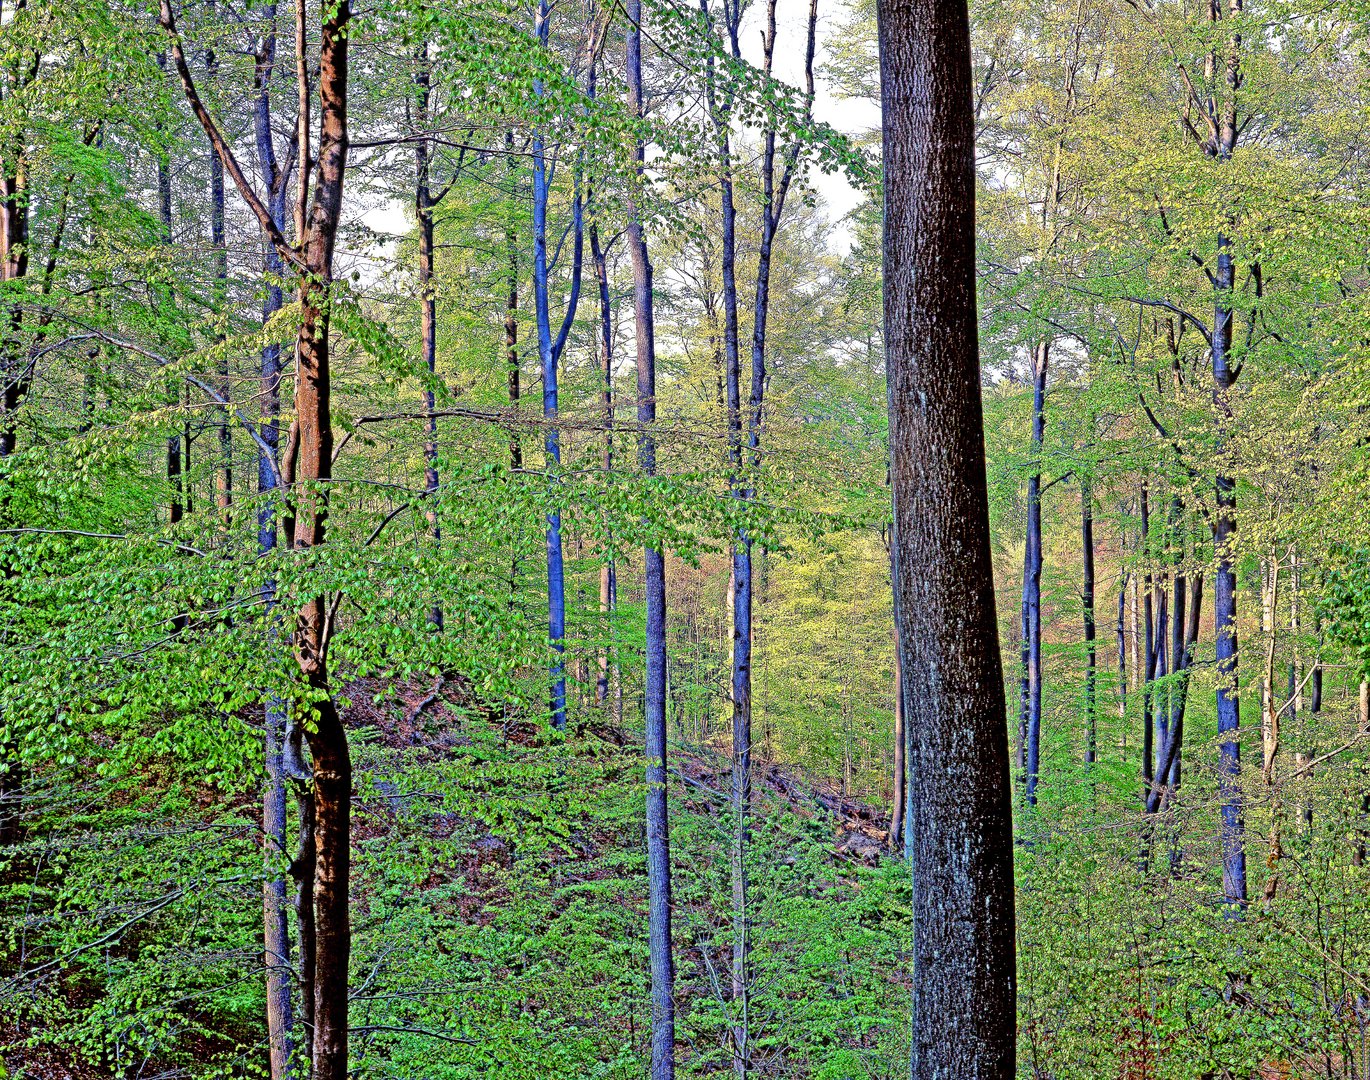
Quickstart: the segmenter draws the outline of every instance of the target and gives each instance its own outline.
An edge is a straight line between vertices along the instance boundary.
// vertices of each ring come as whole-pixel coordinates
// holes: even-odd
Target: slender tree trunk
[[[166,438],[166,471],[171,497],[169,509],[169,524],[176,525],[183,517],[182,438],[179,426],[175,433]],[[157,169],[158,201],[159,220],[161,225],[161,242],[168,247],[173,243],[172,188],[170,165],[165,159],[159,158]],[[179,402],[178,394],[172,403]]]
[[[559,426],[558,363],[577,307],[583,254],[583,202],[578,179],[573,202],[573,261],[570,298],[560,334],[553,340],[550,320],[547,239],[547,216],[549,181],[543,131],[535,129],[532,137],[534,266],[533,279],[536,324],[543,385],[544,448],[549,482],[555,492],[561,460]],[[547,557],[549,642],[553,655],[549,672],[551,688],[550,714],[553,727],[561,731],[566,727],[565,618],[565,581],[561,513],[555,497],[547,517],[546,544]],[[548,0],[539,0],[535,23],[535,34],[543,51],[548,49],[552,8]],[[534,95],[540,97],[545,93],[541,80],[534,79]]]
[[[505,335],[505,349],[509,405],[512,413],[517,413],[521,396],[520,381],[521,368],[517,346],[518,334],[518,300],[519,256],[516,230],[511,217],[506,232],[507,270],[507,297],[504,323]],[[509,444],[511,470],[516,472],[522,468],[522,445],[515,414]],[[515,184],[517,177],[517,166],[514,151],[514,137],[511,129],[505,136],[506,170],[511,186]]]
[[[314,898],[317,865],[315,804],[312,790],[306,780],[296,784],[297,808],[297,850],[289,871],[295,883],[295,910],[299,960],[298,964],[303,1042],[306,1060],[312,1063],[315,1051],[316,1009],[315,978],[317,963],[317,940]]]
[[[588,229],[599,294],[599,314],[601,378],[601,399],[604,427],[604,445],[602,465],[606,481],[612,476],[614,465],[613,327],[611,297],[606,251],[601,245],[596,224],[592,222]],[[603,562],[600,575],[600,609],[608,627],[610,638],[601,649],[595,699],[597,707],[608,705],[611,683],[617,685],[617,659],[612,627],[617,598],[616,566],[612,556]]]
[[[905,711],[902,690],[903,682],[898,637],[896,632],[894,656],[894,729],[893,794],[889,843],[894,851],[903,851],[905,847],[904,833],[908,792],[906,760],[907,738]]]
[[[209,158],[211,243],[213,251],[215,282],[215,316],[221,319],[226,318],[228,268],[225,229],[225,186],[223,164],[211,145]],[[215,504],[227,527],[232,503],[232,441],[227,404],[217,404],[214,410],[219,459],[215,471]],[[225,403],[231,400],[232,387],[230,383],[227,351],[222,351],[217,360],[218,384],[216,388]],[[219,68],[217,56],[213,48],[206,48],[204,58],[206,75],[211,84],[218,81]],[[206,6],[211,23],[218,21],[215,0],[209,0]],[[225,335],[221,332],[217,337],[222,341]]]
[[[293,1014],[291,995],[292,973],[286,876],[287,846],[287,780],[283,749],[287,718],[279,702],[272,698],[264,709],[265,747],[267,782],[263,802],[263,914],[268,1032],[271,1080],[287,1080],[292,1076]],[[277,545],[276,512],[279,506],[272,494],[278,486],[280,346],[273,342],[261,350],[260,418],[259,433],[268,450],[258,450],[258,489],[263,498],[258,514],[258,551],[268,556]],[[278,230],[284,233],[288,179],[277,164],[269,98],[277,39],[276,6],[273,1],[264,10],[267,29],[256,50],[254,73],[254,131],[263,184],[268,194],[269,212]],[[273,245],[267,244],[265,259],[266,293],[261,314],[264,327],[282,306],[281,260]],[[262,586],[268,634],[279,637],[279,619],[274,607],[275,583],[270,579]]]
[[[1015,1074],[1015,933],[1008,750],[991,567],[975,291],[974,152],[969,22],[966,4],[944,0],[881,0],[879,7],[885,196],[884,283],[897,593],[895,602],[910,739],[908,762],[914,908],[911,1080],[1010,1080]]]
[[[1238,661],[1236,577],[1233,561],[1236,526],[1236,483],[1227,471],[1227,431],[1232,419],[1230,394],[1238,373],[1231,367],[1235,267],[1228,236],[1220,232],[1217,238],[1216,270],[1213,275],[1214,307],[1211,350],[1218,462],[1215,478],[1214,546],[1217,565],[1214,587],[1217,682],[1217,723],[1220,743],[1218,772],[1221,807],[1220,841],[1222,854],[1224,892],[1231,914],[1239,916],[1247,901],[1244,809],[1240,781],[1240,709],[1238,693]],[[1240,67],[1240,34],[1231,35],[1226,77],[1228,95],[1212,150],[1218,168],[1224,168],[1236,148],[1238,130],[1235,91],[1242,78]],[[1218,22],[1223,12],[1217,0],[1210,5],[1210,19]],[[1234,17],[1242,12],[1242,0],[1228,0]]]
[[[1360,794],[1357,821],[1355,832],[1356,839],[1352,852],[1352,864],[1359,867],[1365,864],[1367,845],[1367,836],[1370,836],[1370,828],[1367,824],[1370,819],[1370,783],[1367,783],[1367,769],[1363,762],[1360,770],[1362,789]],[[1363,737],[1370,734],[1370,680],[1362,678],[1359,684],[1357,723],[1357,734]]]
[[[1262,632],[1266,642],[1264,668],[1261,683],[1262,729],[1262,776],[1270,807],[1270,828],[1264,898],[1267,903],[1273,900],[1277,892],[1280,879],[1279,864],[1283,857],[1282,839],[1284,812],[1281,787],[1277,773],[1277,761],[1280,748],[1283,707],[1278,706],[1275,684],[1275,662],[1280,562],[1272,551],[1270,558],[1262,560]]]
[[[1025,796],[1028,806],[1036,805],[1040,766],[1042,702],[1041,603],[1041,579],[1043,564],[1041,520],[1041,456],[1044,437],[1044,411],[1050,343],[1044,340],[1035,347],[1033,358],[1033,410],[1031,444],[1032,467],[1028,477],[1025,601],[1027,703]]]
[[[1154,751],[1154,731],[1152,713],[1152,682],[1156,673],[1157,655],[1156,651],[1150,549],[1148,485],[1144,478],[1140,490],[1141,548],[1143,571],[1140,588],[1143,611],[1144,637],[1144,668],[1142,674],[1142,731],[1143,737],[1142,760],[1143,800],[1145,800],[1153,779]]]
[[[732,1057],[734,1076],[745,1079],[748,1067],[750,1018],[746,976],[748,944],[746,855],[750,784],[752,622],[751,601],[751,544],[744,529],[738,529],[732,537],[728,600],[732,650],[729,688],[732,734],[730,802],[733,817],[730,862],[733,935],[731,967]],[[730,496],[744,503],[748,495],[743,475],[740,337],[736,275],[736,220],[730,135],[732,95],[721,103],[716,96],[713,59],[709,58],[705,88],[716,137],[721,207],[721,268],[724,317],[723,344]],[[732,37],[740,9],[725,6],[725,24]],[[700,0],[706,20],[710,18],[707,0]]]
[[[647,794],[646,817],[652,1029],[651,1080],[671,1080],[675,1073],[674,969],[671,939],[671,879],[666,760],[666,699],[665,572],[663,552],[649,543],[644,551],[646,605],[645,746]],[[627,238],[633,269],[637,359],[637,392],[640,469],[649,478],[656,474],[656,446],[653,430],[656,413],[656,389],[653,296],[653,273],[643,232],[640,200],[645,170],[645,147],[640,137],[636,141],[634,186],[630,193]],[[628,25],[625,61],[629,104],[633,118],[643,119],[641,0],[627,0]]]
[[[419,138],[415,144],[415,207],[418,236],[418,278],[420,301],[422,359],[431,380],[424,390],[427,436],[424,447],[425,469],[425,491],[429,504],[425,514],[433,541],[440,542],[441,535],[436,506],[439,486],[436,402],[433,382],[436,378],[437,337],[436,296],[434,281],[434,209],[436,204],[431,191],[430,164],[431,147],[427,138]],[[417,49],[414,80],[416,92],[415,112],[420,130],[426,130],[429,124],[430,74],[427,41]],[[440,631],[443,627],[443,613],[440,604],[434,604],[428,615],[430,624]]]
[[[559,405],[556,358],[553,353],[548,292],[547,211],[549,191],[544,138],[541,130],[534,130],[532,142],[533,179],[533,230],[534,250],[533,283],[537,333],[543,384],[543,414],[546,425],[544,445],[549,482],[557,483],[555,476],[560,464],[560,440],[556,419]],[[560,510],[553,508],[547,515],[546,543],[549,641],[553,656],[550,668],[551,698],[550,705],[552,726],[564,730],[566,723],[565,633],[564,568]],[[540,0],[534,32],[545,51],[549,32],[550,7],[546,0]],[[535,81],[534,95],[543,95],[541,81]]]
[[[1092,489],[1086,481],[1081,483],[1083,570],[1082,593],[1084,639],[1086,648],[1085,716],[1086,738],[1085,760],[1087,764],[1095,763],[1097,746],[1096,685],[1095,570],[1094,562],[1093,503]]]
[[[1124,569],[1120,580],[1117,607],[1116,635],[1117,645],[1118,681],[1117,708],[1120,732],[1125,741],[1126,735],[1126,720],[1128,685],[1128,669],[1126,623],[1127,593],[1131,575]]]
[[[29,256],[28,203],[24,141],[22,135],[4,154],[0,178],[0,284],[22,281],[27,273]],[[21,338],[23,307],[16,304],[3,313],[4,329],[0,349],[0,463],[15,452],[17,436],[14,414],[26,395],[32,376],[23,360],[24,353]],[[12,846],[22,841],[24,833],[22,797],[25,774],[17,739],[10,737],[0,744],[0,846]],[[9,495],[0,490],[0,524],[9,525]],[[7,578],[16,573],[16,568],[7,565],[3,572]],[[0,489],[6,486],[0,473]]]
[[[1129,646],[1131,659],[1130,668],[1131,687],[1135,695],[1140,687],[1143,673],[1143,665],[1140,654],[1141,639],[1140,614],[1140,599],[1141,587],[1139,574],[1130,574],[1131,604],[1131,637]]]

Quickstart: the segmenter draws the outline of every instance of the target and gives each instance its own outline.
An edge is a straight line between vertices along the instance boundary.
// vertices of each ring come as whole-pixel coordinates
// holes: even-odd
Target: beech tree
[[[991,567],[975,298],[974,155],[969,19],[965,5],[927,0],[881,0],[880,41],[885,199],[885,336],[890,409],[891,482],[894,507],[895,608],[908,736],[910,858],[914,881],[913,1078],[1009,1078],[1015,1074],[1015,981],[1012,828],[1008,789],[1008,749]]]

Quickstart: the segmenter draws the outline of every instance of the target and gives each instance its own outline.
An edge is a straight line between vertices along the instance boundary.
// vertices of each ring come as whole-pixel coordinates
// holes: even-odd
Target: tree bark
[[[885,194],[884,294],[897,587],[895,602],[910,739],[908,762],[914,907],[911,1080],[1009,1080],[1015,1073],[1015,932],[1007,734],[993,592],[976,318],[974,199],[974,132],[968,11],[960,0],[879,0]]]
[[[544,447],[549,483],[555,492],[561,459],[559,425],[558,364],[578,303],[583,255],[583,202],[578,177],[572,205],[573,257],[570,298],[559,335],[553,340],[550,319],[547,240],[547,214],[549,187],[544,135],[539,128],[532,135],[533,207],[532,223],[534,246],[533,282],[536,323],[543,384]],[[562,731],[566,726],[565,619],[565,589],[561,513],[555,498],[547,517],[546,543],[547,559],[549,644],[553,654],[549,672],[551,688],[550,712],[553,727]],[[535,35],[544,51],[548,50],[551,10],[550,0],[539,0],[535,22]],[[533,80],[534,95],[540,97],[545,93],[540,79]]]
[[[1140,588],[1142,602],[1144,631],[1142,685],[1142,713],[1141,717],[1143,740],[1141,771],[1143,783],[1143,799],[1145,800],[1154,776],[1154,731],[1152,713],[1152,681],[1155,677],[1157,660],[1154,619],[1149,527],[1150,523],[1147,481],[1143,478],[1140,489],[1141,556],[1144,562]]]
[[[602,466],[607,481],[612,475],[614,466],[613,325],[611,295],[607,264],[607,251],[601,246],[596,223],[591,222],[588,231],[599,294],[599,316],[601,379],[601,402],[604,426],[604,445]],[[595,699],[596,705],[602,707],[608,704],[611,686],[618,686],[617,653],[613,639],[613,621],[617,603],[617,570],[614,559],[610,557],[601,565],[600,582],[600,609],[607,625],[610,638],[601,649]]]
[[[1097,750],[1096,681],[1095,571],[1094,559],[1093,500],[1092,488],[1086,481],[1081,483],[1083,571],[1082,582],[1083,628],[1086,651],[1085,716],[1086,739],[1085,762],[1089,764],[1095,763]]]
[[[418,238],[418,280],[420,296],[421,343],[422,360],[431,380],[424,390],[427,436],[424,446],[425,470],[425,491],[429,504],[425,514],[434,543],[442,540],[436,505],[439,486],[436,403],[432,380],[436,378],[437,330],[434,272],[434,209],[437,203],[432,194],[430,173],[431,147],[428,138],[422,137],[415,142],[415,207]],[[430,76],[427,41],[417,49],[414,80],[416,92],[415,112],[419,128],[423,132],[429,128]],[[430,624],[440,631],[443,627],[443,614],[441,606],[435,603],[428,614]]]
[[[1237,610],[1233,546],[1236,529],[1236,483],[1226,470],[1226,433],[1232,418],[1230,395],[1238,373],[1231,365],[1235,268],[1228,236],[1218,233],[1216,267],[1213,277],[1214,311],[1211,352],[1217,444],[1216,497],[1214,539],[1217,566],[1214,585],[1219,751],[1220,836],[1224,891],[1230,914],[1239,915],[1247,902],[1244,807],[1240,783]],[[1240,34],[1232,34],[1227,64],[1228,96],[1211,150],[1219,169],[1231,159],[1238,137],[1235,92],[1243,77],[1240,68]],[[1219,0],[1210,5],[1210,19],[1216,23],[1223,17]],[[1243,0],[1228,0],[1232,16],[1241,15]]]
[[[349,0],[324,8],[320,30],[317,81],[321,113],[313,201],[308,203],[309,92],[303,5],[297,5],[297,72],[299,80],[301,181],[296,198],[298,248],[289,244],[250,183],[197,93],[168,0],[160,0],[159,20],[170,41],[175,66],[187,100],[225,168],[281,257],[299,271],[300,320],[297,334],[294,457],[304,487],[295,506],[294,548],[307,549],[324,543],[333,448],[330,403],[329,337],[334,250],[341,216],[348,145],[347,117]],[[351,942],[349,909],[351,761],[347,738],[329,690],[327,660],[331,621],[327,599],[318,595],[298,610],[294,636],[297,663],[309,691],[311,723],[304,723],[313,764],[314,844],[317,861],[312,899],[316,949],[313,976],[312,1080],[346,1080],[348,1061],[348,970]]]
[[[1031,443],[1031,470],[1028,476],[1024,606],[1027,700],[1025,770],[1025,798],[1028,806],[1035,806],[1039,779],[1042,708],[1041,597],[1041,578],[1043,566],[1041,519],[1041,456],[1044,439],[1044,411],[1050,343],[1044,340],[1035,347],[1033,357],[1033,407]]]
[[[903,682],[898,637],[896,631],[894,658],[894,727],[893,794],[889,843],[892,849],[901,852],[905,850],[905,836],[906,806],[908,794],[907,761],[907,728],[902,689]]]
[[[288,1080],[292,1075],[293,1032],[292,975],[285,862],[286,858],[287,779],[283,749],[287,718],[279,702],[273,699],[264,708],[266,784],[263,802],[263,914],[268,1034],[271,1080]],[[277,39],[277,10],[274,1],[264,7],[265,30],[254,57],[254,133],[269,212],[278,229],[284,233],[289,169],[282,170],[277,160],[271,117],[270,86],[274,70]],[[267,556],[277,545],[276,513],[279,503],[273,493],[277,487],[281,364],[279,344],[270,343],[261,350],[261,419],[258,429],[267,450],[258,451],[258,489],[263,499],[258,514],[258,551]],[[282,262],[273,245],[265,245],[265,294],[261,320],[266,326],[284,302],[280,281]],[[274,608],[275,582],[269,579],[262,588],[269,636],[279,636],[279,619]]]
[[[209,157],[211,244],[213,255],[215,283],[215,315],[221,319],[226,318],[228,268],[225,229],[225,187],[223,163],[211,144]],[[222,403],[215,406],[214,411],[219,460],[215,469],[215,506],[221,513],[225,527],[229,524],[228,514],[232,504],[232,442],[228,405]],[[217,390],[225,403],[231,400],[232,388],[230,384],[227,353],[222,351],[216,362],[218,378]],[[214,48],[206,48],[204,58],[206,77],[212,84],[218,80],[219,66]],[[209,0],[206,6],[211,23],[217,20],[215,0]],[[221,342],[225,336],[221,331],[217,336]]]
[[[671,938],[671,878],[667,792],[665,585],[665,565],[662,551],[648,543],[644,551],[646,605],[644,702],[645,706],[646,822],[652,1027],[651,1080],[672,1080],[675,1073],[674,967]],[[645,171],[645,146],[639,133],[635,143],[635,175],[629,197],[627,239],[633,268],[636,343],[639,467],[648,479],[656,474],[656,446],[653,431],[656,414],[656,388],[653,295],[653,274],[643,230],[640,204]],[[628,29],[625,60],[630,115],[639,122],[643,119],[641,0],[627,0]]]
[[[1116,629],[1118,672],[1118,702],[1117,706],[1120,734],[1126,739],[1126,719],[1128,684],[1128,667],[1126,629],[1127,592],[1130,579],[1129,574],[1125,569],[1119,583]]]

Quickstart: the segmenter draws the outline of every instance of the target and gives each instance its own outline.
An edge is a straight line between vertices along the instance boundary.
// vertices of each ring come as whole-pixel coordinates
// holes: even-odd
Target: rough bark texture
[[[968,11],[960,0],[881,0],[879,8],[885,185],[884,290],[897,587],[895,603],[909,729],[910,828],[914,903],[912,1080],[1010,1080],[1015,1071],[1015,932],[1008,748],[992,578],[976,321],[974,203],[974,146]]]

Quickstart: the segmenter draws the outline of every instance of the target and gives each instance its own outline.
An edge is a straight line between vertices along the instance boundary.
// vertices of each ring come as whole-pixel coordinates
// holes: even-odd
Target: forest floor
[[[493,936],[545,932],[549,911],[529,900],[529,891],[593,890],[573,934],[581,935],[582,949],[568,948],[568,965],[584,964],[584,942],[620,947],[645,898],[638,876],[641,755],[634,734],[617,730],[606,718],[586,720],[564,741],[536,720],[504,712],[481,701],[464,678],[450,675],[435,681],[353,680],[339,694],[354,750],[353,881],[354,962],[379,970],[391,946],[371,941],[378,915],[387,910],[397,936],[400,922],[458,924]],[[784,890],[832,899],[889,858],[887,814],[830,786],[809,782],[781,764],[753,760],[753,832],[759,858],[800,870]],[[678,948],[678,996],[708,1011],[715,981],[726,961],[726,901],[696,878],[706,861],[726,881],[726,839],[731,829],[729,756],[719,747],[672,747],[673,860],[693,870],[676,895],[677,922],[689,925]],[[112,1061],[100,1065],[43,1034],[42,1021],[0,1025],[0,1047],[30,1044],[0,1052],[0,1080],[90,1080],[117,1075]],[[223,1038],[188,1037],[166,1061],[147,1061],[140,1073],[165,1077],[199,1076],[192,1063],[243,1054],[260,1033],[240,1017],[223,1025]],[[623,1014],[601,1022],[602,1049],[641,1040],[641,1024],[626,1005]],[[257,818],[249,786],[225,808],[202,807],[211,815],[227,809],[250,821]],[[417,936],[439,954],[467,947],[459,932],[453,946],[431,937]],[[188,1027],[214,1027],[214,1017],[200,1013]],[[602,914],[607,906],[628,921],[618,927]],[[354,1024],[365,1024],[366,1006],[358,1002]],[[604,978],[586,966],[586,986]],[[429,978],[436,978],[443,959],[435,956]],[[246,932],[261,937],[245,911]],[[553,842],[537,847],[538,830]],[[543,796],[549,806],[526,809]],[[141,946],[130,939],[131,959]]]

